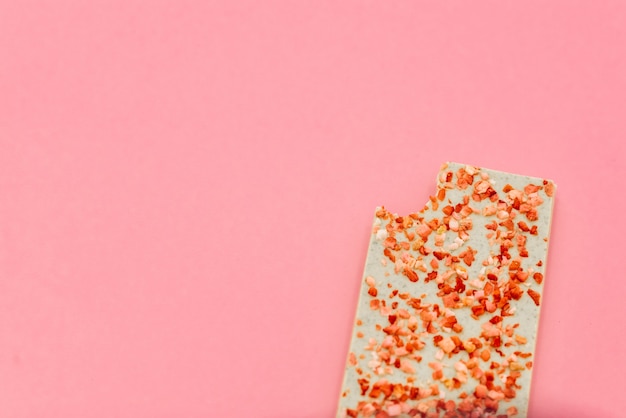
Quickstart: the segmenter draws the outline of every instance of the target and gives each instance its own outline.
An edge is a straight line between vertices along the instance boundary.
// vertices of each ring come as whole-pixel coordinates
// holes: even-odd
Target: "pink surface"
[[[626,5],[620,1],[486,2],[369,2],[41,1],[1,1],[0,12],[0,417],[330,417],[334,416],[374,207],[382,204],[401,214],[421,208],[432,191],[440,163],[450,160],[552,179],[559,185],[531,402],[531,417],[620,417],[626,408],[623,384],[626,346],[623,224],[626,120]]]

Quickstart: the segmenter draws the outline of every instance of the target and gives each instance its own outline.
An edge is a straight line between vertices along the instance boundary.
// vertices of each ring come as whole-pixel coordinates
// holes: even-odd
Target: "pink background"
[[[626,4],[619,1],[488,2],[344,1],[20,1],[3,0],[0,6],[0,417],[210,417],[313,418],[334,416],[374,208],[382,204],[401,214],[420,209],[434,189],[437,169],[446,159],[552,179],[559,185],[531,402],[532,417],[620,417],[626,408],[624,355],[626,351],[623,194],[626,123]]]

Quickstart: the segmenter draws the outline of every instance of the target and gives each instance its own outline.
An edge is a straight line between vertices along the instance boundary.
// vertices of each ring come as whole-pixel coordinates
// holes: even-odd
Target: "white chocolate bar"
[[[438,177],[437,193],[419,213],[399,217],[380,207],[376,212],[339,404],[337,417],[527,417],[532,369],[542,295],[555,186],[551,181],[495,171],[454,163],[443,164]]]

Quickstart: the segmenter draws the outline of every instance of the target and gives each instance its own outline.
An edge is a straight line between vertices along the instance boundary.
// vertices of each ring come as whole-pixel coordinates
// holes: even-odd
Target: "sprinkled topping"
[[[551,181],[526,178],[457,164],[442,166],[437,192],[422,211],[405,216],[398,216],[381,207],[376,211],[371,248],[379,252],[379,260],[368,265],[351,349],[348,360],[338,417],[511,417],[526,413],[530,373],[535,340],[534,325],[540,305],[552,203],[555,187]]]

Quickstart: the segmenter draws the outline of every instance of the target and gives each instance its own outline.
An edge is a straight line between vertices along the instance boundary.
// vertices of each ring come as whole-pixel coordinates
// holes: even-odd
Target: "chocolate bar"
[[[376,210],[339,403],[337,417],[447,417],[525,417],[527,413],[540,310],[544,302],[543,287],[555,188],[553,181],[501,172],[455,163],[446,163],[439,172],[436,192],[421,211],[404,216],[395,215],[382,206]]]

